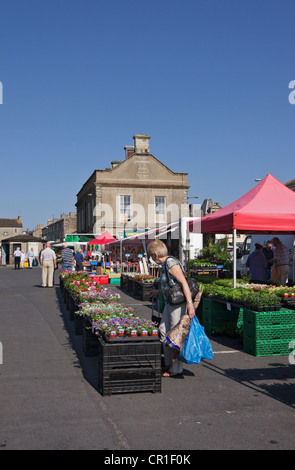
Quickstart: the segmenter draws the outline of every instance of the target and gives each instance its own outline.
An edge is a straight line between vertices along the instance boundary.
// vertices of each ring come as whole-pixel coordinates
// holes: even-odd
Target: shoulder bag
[[[178,283],[174,285],[169,273],[166,262],[168,258],[167,258],[164,264],[168,280],[168,286],[165,290],[164,295],[168,303],[172,305],[179,305],[187,302],[182,289],[182,286]],[[192,278],[186,279],[189,286],[191,293],[192,299],[193,301],[199,290],[199,286],[196,280]],[[181,266],[184,273],[182,265]]]

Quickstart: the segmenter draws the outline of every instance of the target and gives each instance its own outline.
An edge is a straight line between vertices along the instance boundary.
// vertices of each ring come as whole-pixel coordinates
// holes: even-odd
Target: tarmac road
[[[127,452],[143,450],[161,453],[168,451],[190,453],[196,450],[294,450],[295,412],[295,370],[287,356],[255,357],[245,353],[239,340],[222,337],[210,337],[214,352],[213,361],[204,361],[197,365],[185,365],[184,378],[162,378],[162,393],[146,393],[118,394],[102,397],[97,390],[97,357],[85,357],[82,348],[82,337],[74,334],[74,330],[60,292],[58,272],[55,273],[55,284],[53,289],[41,288],[41,269],[37,267],[16,271],[10,267],[0,267],[0,339],[4,355],[0,364],[0,450],[97,450]],[[152,304],[134,299],[114,286],[114,290],[118,290],[125,305],[132,305],[139,315],[150,318]]]

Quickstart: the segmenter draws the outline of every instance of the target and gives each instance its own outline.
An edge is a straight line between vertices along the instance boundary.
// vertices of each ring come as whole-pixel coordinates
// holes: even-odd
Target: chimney
[[[125,157],[126,159],[130,157],[133,153],[134,155],[134,150],[135,150],[134,146],[126,146],[124,147],[125,153]]]
[[[149,135],[139,134],[135,134],[133,137],[135,145],[135,153],[138,154],[149,154],[149,141],[150,137]]]

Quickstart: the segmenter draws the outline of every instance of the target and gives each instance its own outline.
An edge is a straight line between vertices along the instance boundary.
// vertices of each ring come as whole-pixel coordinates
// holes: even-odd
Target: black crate
[[[79,307],[79,303],[77,298],[71,293],[69,293],[69,316],[70,320],[74,320],[74,316],[76,310],[77,311]]]
[[[143,367],[149,367],[155,369],[161,369],[161,360],[162,346],[161,342],[157,339],[153,341],[149,341],[144,339],[140,341],[130,341],[114,343],[104,341],[102,337],[98,337],[98,358],[99,362],[104,369],[107,370],[122,368]]]
[[[103,395],[109,395],[117,393],[146,392],[151,392],[156,393],[161,392],[161,369],[157,370],[150,368],[138,368],[118,369],[114,369],[110,371],[105,371],[99,363],[98,372],[98,390]]]
[[[161,391],[161,361],[162,345],[159,340],[150,342],[143,340],[140,342],[133,342],[111,343],[105,342],[102,337],[98,337],[98,389],[102,395],[109,395],[113,393],[124,393],[150,391],[155,393]]]
[[[74,317],[74,330],[76,335],[82,335],[83,333],[83,322],[84,324],[83,316],[82,316],[75,312]]]
[[[98,336],[93,333],[91,324],[89,321],[89,319],[84,317],[83,326],[83,351],[85,355],[85,356],[89,357],[90,356],[97,356],[98,354]]]

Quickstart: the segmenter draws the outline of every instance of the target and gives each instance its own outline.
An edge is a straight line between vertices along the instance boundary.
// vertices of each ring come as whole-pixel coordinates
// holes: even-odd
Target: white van
[[[278,237],[283,244],[288,248],[289,252],[289,272],[288,281],[293,283],[294,275],[294,235],[288,235],[266,234],[252,234],[246,236],[242,247],[238,253],[237,258],[237,273],[241,275],[248,273],[248,269],[246,266],[246,262],[249,254],[255,250],[255,244],[260,243],[265,248],[267,241],[271,241],[274,237]]]

